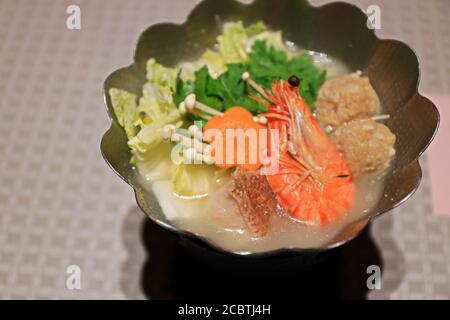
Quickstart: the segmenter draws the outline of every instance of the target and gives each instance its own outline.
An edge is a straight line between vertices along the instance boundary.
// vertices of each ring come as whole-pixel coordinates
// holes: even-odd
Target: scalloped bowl
[[[293,255],[322,252],[340,246],[356,237],[368,224],[371,219],[391,210],[405,201],[416,191],[421,179],[421,170],[418,159],[434,137],[439,123],[439,114],[434,104],[417,92],[420,70],[417,56],[408,46],[400,41],[379,39],[366,25],[367,17],[358,7],[344,3],[334,3],[319,7],[312,7],[304,0],[257,0],[248,6],[231,0],[224,1],[205,0],[193,10],[184,24],[157,24],[145,30],[139,38],[133,64],[128,67],[117,70],[108,76],[104,84],[104,97],[112,124],[101,141],[101,150],[104,158],[113,170],[134,189],[138,205],[153,221],[177,234],[183,239],[219,253],[228,255],[265,258],[287,254]],[[166,219],[153,194],[145,191],[130,163],[130,153],[125,132],[118,124],[114,114],[108,92],[110,88],[120,88],[140,95],[145,79],[146,60],[154,56],[160,63],[170,66],[200,55],[204,49],[212,46],[219,32],[221,23],[239,19],[248,24],[261,20],[274,30],[282,30],[285,38],[307,49],[327,53],[346,63],[351,70],[362,70],[364,75],[369,77],[385,109],[392,117],[385,123],[397,137],[396,146],[396,156],[390,174],[385,178],[383,194],[388,195],[382,198],[367,216],[347,225],[338,236],[324,246],[312,249],[286,248],[260,253],[241,253],[227,251],[199,235],[180,229]]]

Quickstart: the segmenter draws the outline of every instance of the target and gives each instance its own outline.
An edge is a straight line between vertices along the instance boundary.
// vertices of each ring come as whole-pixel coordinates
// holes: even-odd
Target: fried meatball
[[[383,124],[378,123],[371,119],[364,119],[362,120],[355,120],[347,123],[340,127],[332,133],[331,138],[336,144],[350,168],[355,177],[365,173],[381,172],[387,169],[395,153],[394,145],[396,138],[389,128]]]
[[[319,91],[316,104],[317,110],[317,118],[323,125],[335,128],[351,120],[367,118],[376,114],[380,108],[380,101],[368,78],[366,77],[361,77],[359,73],[347,75],[341,76],[326,81]]]

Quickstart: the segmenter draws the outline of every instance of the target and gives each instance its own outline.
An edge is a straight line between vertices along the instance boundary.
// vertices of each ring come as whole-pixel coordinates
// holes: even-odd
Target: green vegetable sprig
[[[191,93],[195,93],[198,100],[220,111],[224,111],[234,106],[242,106],[254,114],[262,113],[267,111],[266,107],[250,98],[250,94],[257,95],[259,94],[242,80],[243,72],[249,72],[255,82],[269,90],[276,79],[288,80],[290,76],[295,75],[300,79],[299,92],[308,104],[312,108],[317,97],[318,90],[326,78],[326,72],[317,68],[308,54],[299,54],[290,59],[285,51],[276,49],[267,45],[266,41],[258,40],[253,45],[247,63],[227,64],[227,71],[215,79],[210,75],[206,66],[195,72],[195,81],[183,81],[179,74],[176,81],[176,89],[173,95],[174,103],[179,104]]]
[[[285,51],[277,50],[272,47],[268,47],[265,41],[256,41],[252,48],[247,66],[253,80],[260,85],[269,90],[274,80],[279,79],[288,80],[290,76],[295,75],[300,79],[300,93],[307,103],[312,108],[317,97],[318,91],[320,87],[326,79],[326,71],[317,68],[309,55],[305,53],[297,55],[290,59]]]
[[[255,101],[248,96],[251,94],[256,94],[256,92],[242,80],[242,74],[248,70],[248,66],[244,64],[229,64],[227,72],[224,73],[216,79],[210,79],[207,87],[206,94],[209,96],[214,96],[218,98],[222,101],[222,111],[234,106],[240,106],[255,114],[266,112],[267,108],[262,104]]]

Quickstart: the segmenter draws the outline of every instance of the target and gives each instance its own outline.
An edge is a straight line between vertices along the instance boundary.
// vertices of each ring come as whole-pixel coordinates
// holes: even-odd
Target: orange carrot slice
[[[254,121],[253,116],[249,111],[242,107],[237,106],[229,109],[225,112],[224,116],[212,117],[205,126],[204,135],[205,140],[212,145],[212,154],[217,167],[222,168],[239,167],[246,171],[251,171],[259,169],[261,165],[261,149],[267,144],[267,135],[266,130],[260,131],[267,127]]]

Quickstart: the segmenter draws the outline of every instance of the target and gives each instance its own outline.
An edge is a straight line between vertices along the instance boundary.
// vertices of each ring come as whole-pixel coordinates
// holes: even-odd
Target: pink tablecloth
[[[439,130],[438,131],[433,142],[427,150],[429,176],[430,180],[433,209],[433,214],[440,215],[450,216],[450,199],[449,195],[450,185],[450,95],[429,95],[428,97],[435,103],[439,110],[441,117]]]

